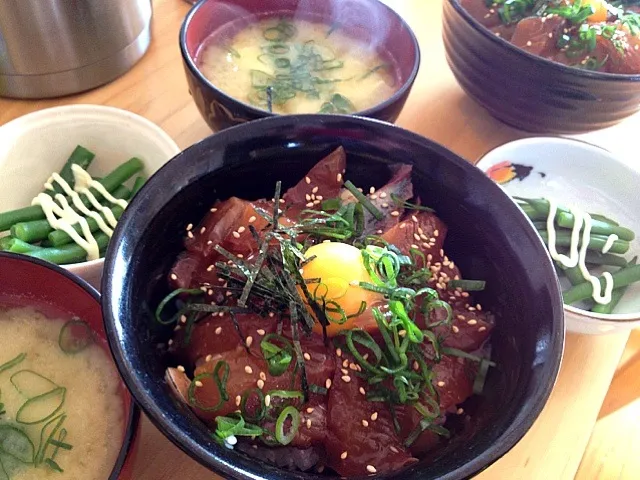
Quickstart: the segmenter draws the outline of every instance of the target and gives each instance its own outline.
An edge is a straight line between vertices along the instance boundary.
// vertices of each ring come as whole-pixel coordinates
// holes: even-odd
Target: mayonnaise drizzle
[[[57,183],[69,198],[77,210],[85,216],[93,219],[103,233],[111,237],[117,221],[111,209],[100,204],[89,188],[94,188],[110,203],[126,208],[128,204],[125,200],[117,199],[110,194],[99,182],[95,180],[83,169],[75,163],[72,167],[75,185],[73,189],[59,174],[55,173],[44,183],[44,188],[49,191],[54,190],[53,183]],[[54,229],[63,231],[69,235],[73,241],[87,252],[87,260],[94,260],[99,258],[99,246],[89,227],[86,218],[74,211],[64,195],[58,194],[52,197],[46,193],[41,193],[33,199],[32,204],[41,206],[48,222]],[[89,209],[83,202],[80,194],[84,195],[95,210]],[[78,233],[74,228],[74,224],[79,224],[83,234]]]
[[[546,223],[548,232],[549,250],[551,257],[567,268],[578,266],[583,278],[592,284],[592,297],[595,302],[601,304],[610,304],[613,287],[613,278],[611,272],[605,272],[601,275],[605,281],[604,292],[602,292],[600,280],[597,276],[592,276],[586,266],[586,256],[590,239],[592,220],[591,216],[587,213],[575,208],[569,208],[570,213],[574,216],[574,224],[572,229],[569,253],[569,257],[557,252],[556,243],[555,219],[558,207],[554,200],[548,198],[549,206],[549,212]],[[610,234],[602,248],[602,253],[608,252],[618,238],[616,234]],[[582,229],[582,241],[580,244],[580,233]]]
[[[619,237],[615,234],[611,234],[607,239],[602,249],[602,253],[604,254],[608,252],[612,247],[614,243]]]
[[[558,206],[554,200],[548,198],[549,206],[549,213],[547,219],[547,225],[549,249],[551,257],[567,268],[572,268],[578,265],[579,259],[579,254],[578,247],[580,236],[580,230],[584,220],[581,212],[571,209],[571,213],[573,214],[575,219],[571,235],[571,241],[569,251],[569,256],[558,253],[556,246],[556,233],[554,224]]]

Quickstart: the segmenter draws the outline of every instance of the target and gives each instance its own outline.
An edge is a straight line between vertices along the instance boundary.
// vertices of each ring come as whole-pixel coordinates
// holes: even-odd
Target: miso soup
[[[225,38],[219,33],[214,33],[203,45],[198,53],[196,62],[203,75],[218,88],[230,96],[259,108],[279,113],[334,113],[349,114],[367,109],[391,97],[397,89],[395,67],[388,59],[384,59],[370,46],[346,35],[337,25],[332,26],[302,20],[280,19],[268,19],[251,24],[230,38]]]
[[[124,422],[122,400],[118,393],[119,380],[113,364],[103,349],[91,341],[91,332],[84,323],[76,320],[74,324],[47,318],[31,307],[0,310],[0,480],[106,480],[112,471],[122,443]],[[77,336],[69,337],[74,329],[85,333],[84,339]]]

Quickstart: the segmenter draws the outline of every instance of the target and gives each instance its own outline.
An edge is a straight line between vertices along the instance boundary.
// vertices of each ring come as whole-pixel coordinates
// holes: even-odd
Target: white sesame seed
[[[399,451],[396,447],[392,446],[390,446],[390,450],[394,453],[397,453],[395,454],[399,453]]]
[[[232,233],[233,237],[238,238],[240,238],[240,233],[236,232],[238,231],[233,231]]]
[[[371,199],[376,200],[378,198],[377,194],[371,194],[370,197]]]
[[[458,408],[456,412],[459,416],[460,415],[463,413],[464,413],[464,409],[462,408]]]
[[[401,214],[397,211],[395,210],[390,213],[391,215],[392,216],[397,217]]]
[[[265,386],[264,380],[260,379],[257,382],[257,387],[262,390],[264,388],[264,384]]]
[[[415,371],[419,370],[420,367],[418,362],[416,361],[413,362],[413,367]]]
[[[212,213],[218,212],[217,211],[218,209],[214,207],[215,208],[211,208],[210,211]]]
[[[349,364],[349,360],[345,359],[342,363],[343,368],[347,368]]]
[[[245,365],[244,371],[248,374],[252,374],[253,372],[252,368],[251,367],[247,365],[246,367]]]
[[[350,369],[356,371],[357,371],[357,367],[358,367],[356,364],[352,363],[350,363],[349,366]]]
[[[437,384],[438,387],[443,387],[445,386],[445,382],[443,381],[438,381]]]
[[[366,392],[364,388],[362,386],[361,388],[360,386],[359,391],[362,395],[366,395]]]
[[[306,207],[310,208],[314,206],[314,203],[312,202],[308,202],[306,205]]]
[[[175,281],[178,278],[177,275],[172,273],[170,277],[171,279]]]
[[[336,354],[339,358],[340,357],[342,356],[342,352],[340,348],[337,348],[336,350]]]
[[[270,318],[272,318],[276,315],[275,314],[274,312],[269,312],[269,314],[268,314]]]
[[[303,355],[303,358],[308,361],[312,359],[311,358],[310,354],[305,352]]]
[[[177,369],[179,372],[184,373],[185,371],[185,367],[181,365],[180,364],[177,368]]]
[[[325,383],[325,387],[326,389],[330,389],[332,384],[332,383],[331,379],[327,379]]]
[[[486,330],[486,327],[484,326],[482,326],[477,329],[479,330],[477,331],[482,332]]]
[[[186,228],[186,231],[188,231],[192,230],[193,226],[193,224],[191,223],[189,223]]]
[[[257,331],[258,335],[263,336],[264,336],[266,332],[265,331],[264,329],[258,329]]]
[[[362,422],[361,422],[364,427],[368,427],[369,425],[368,421],[364,419],[363,418]]]
[[[418,241],[422,240],[421,239],[419,234],[415,234],[413,235],[415,240]]]
[[[371,186],[373,187],[370,187],[369,192],[370,194],[374,194],[376,190],[375,187]]]
[[[367,465],[366,468],[367,471],[371,473],[376,473],[377,471],[375,467],[371,465]]]
[[[345,383],[349,383],[351,380],[350,376],[346,375],[342,376],[341,378]]]
[[[264,381],[266,381],[266,375],[265,373],[261,371],[259,374],[260,379]]]
[[[271,396],[268,394],[266,394],[264,402],[265,402],[265,406],[269,407],[271,402]]]
[[[340,457],[342,460],[346,459],[348,455],[348,453],[349,452],[346,451],[342,452],[342,453]]]
[[[204,384],[200,381],[199,380],[195,381],[195,386],[198,387],[202,387],[203,385]]]
[[[374,412],[371,416],[372,417],[370,417],[372,421],[376,421],[378,417],[378,412]]]
[[[305,194],[305,198],[307,202],[311,201],[312,199],[310,194]]]
[[[321,201],[322,201],[324,197],[320,195],[316,195],[316,200]]]
[[[195,237],[194,236],[192,232],[190,231],[188,232],[187,233],[187,237],[191,239]]]
[[[477,324],[477,320],[473,319],[469,319],[471,320],[468,320],[467,324],[472,326]]]
[[[167,345],[171,346],[173,343],[173,339],[169,339],[169,342],[168,340]]]
[[[309,414],[313,413],[314,409],[313,407],[310,407],[306,409],[306,412]]]
[[[235,399],[235,402],[236,406],[240,406],[241,402],[241,396],[239,395],[237,395]]]
[[[256,216],[251,216],[248,221],[250,223],[252,223],[256,221]]]
[[[253,337],[249,336],[248,335],[245,342],[247,347],[250,347],[252,345],[253,341]]]
[[[215,330],[215,334],[218,335],[221,333],[222,329],[221,325],[220,327],[219,325]]]
[[[237,233],[242,233],[247,229],[243,226],[240,226],[237,231],[239,232]]]
[[[314,186],[316,187],[313,187],[312,192],[314,194],[318,192],[319,187],[318,186]]]
[[[307,429],[310,429],[312,424],[312,421],[309,417],[306,421],[306,425]]]
[[[205,359],[206,362],[211,362],[212,358],[213,358],[212,355],[210,355],[210,354],[206,356]]]
[[[532,46],[532,42],[531,41],[527,41],[526,44],[529,48],[530,47]]]
[[[338,173],[336,177],[337,182],[341,182],[342,180],[342,174],[340,173]]]
[[[305,181],[308,185],[309,184],[311,183],[311,179],[307,176],[305,177]]]

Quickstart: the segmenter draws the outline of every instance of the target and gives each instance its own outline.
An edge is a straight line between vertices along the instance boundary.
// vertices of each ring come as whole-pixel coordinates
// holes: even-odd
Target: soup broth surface
[[[104,480],[108,478],[118,455],[122,441],[124,420],[122,401],[118,393],[119,380],[110,359],[100,346],[92,344],[78,353],[66,353],[60,348],[59,335],[66,321],[49,319],[32,308],[15,308],[6,310],[0,308],[0,412],[5,411],[0,416],[0,446],[0,480]]]
[[[275,19],[260,20],[240,31],[230,39],[224,39],[222,34],[214,33],[204,43],[197,56],[196,62],[203,75],[226,94],[262,109],[280,113],[335,113],[348,114],[367,109],[391,97],[397,89],[395,77],[395,67],[377,53],[375,49],[341,32],[339,27],[303,20]]]

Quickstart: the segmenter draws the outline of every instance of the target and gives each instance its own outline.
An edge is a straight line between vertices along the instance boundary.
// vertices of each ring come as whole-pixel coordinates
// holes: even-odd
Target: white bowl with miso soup
[[[5,188],[0,189],[0,250],[34,256],[60,265],[99,288],[102,272],[104,252],[117,221],[134,193],[148,177],[180,151],[175,142],[159,127],[143,117],[117,108],[95,105],[71,105],[46,109],[25,115],[0,126],[0,177]],[[82,224],[83,219],[87,221],[86,229]],[[85,209],[78,209],[77,202]]]
[[[637,165],[600,147],[578,140],[556,137],[533,137],[510,142],[494,149],[481,158],[476,165],[501,186],[521,207],[537,228],[554,262],[563,291],[567,330],[587,334],[608,334],[640,327],[640,241],[637,236],[640,232],[640,198],[638,191],[640,172]]]
[[[300,0],[231,0],[223,2],[206,0],[195,5],[184,20],[180,36],[180,45],[190,91],[202,116],[214,131],[247,121],[274,115],[307,113],[357,115],[393,122],[401,111],[417,74],[420,62],[419,48],[415,36],[405,21],[393,10],[381,2],[366,0],[337,0],[322,2],[312,2]]]
[[[0,393],[0,480],[127,480],[131,479],[131,458],[139,425],[139,411],[121,381],[107,346],[97,291],[66,270],[38,259],[0,251]]]

